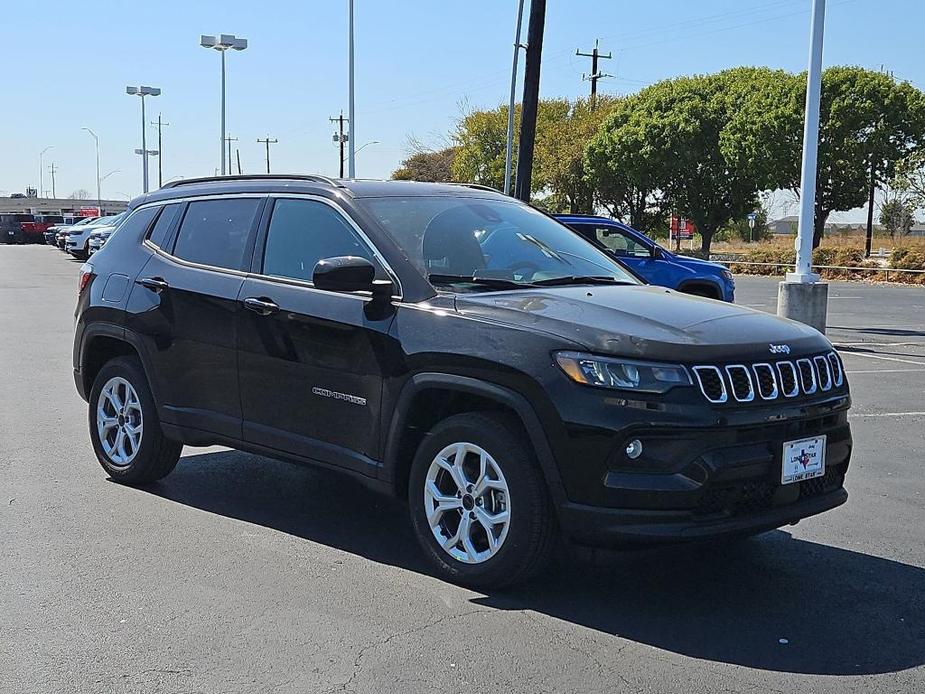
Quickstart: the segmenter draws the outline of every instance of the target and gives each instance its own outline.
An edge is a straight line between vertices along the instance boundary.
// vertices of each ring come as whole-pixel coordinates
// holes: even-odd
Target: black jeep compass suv
[[[171,473],[184,445],[221,444],[273,457],[345,471],[384,492],[407,498],[415,534],[437,573],[454,581],[491,587],[524,579],[542,567],[559,535],[580,546],[611,546],[759,533],[831,509],[848,498],[843,485],[852,445],[847,416],[850,400],[843,364],[825,337],[812,328],[749,309],[647,285],[605,252],[548,216],[497,192],[477,186],[404,182],[337,181],[318,176],[252,176],[178,181],[133,201],[123,225],[81,271],[73,356],[77,389],[89,403],[89,432],[100,463],[113,479],[129,484],[149,483]]]

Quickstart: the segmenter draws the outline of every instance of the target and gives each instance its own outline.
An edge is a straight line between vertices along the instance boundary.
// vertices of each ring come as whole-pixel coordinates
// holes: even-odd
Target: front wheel
[[[443,578],[466,585],[497,588],[529,579],[546,566],[557,536],[554,511],[531,445],[514,419],[503,415],[467,413],[453,416],[437,424],[420,445],[413,462],[409,482],[410,512],[415,533],[431,564]]]
[[[177,464],[183,445],[166,438],[161,430],[154,401],[144,372],[137,359],[130,357],[118,357],[105,364],[94,381],[89,400],[89,427],[94,450],[101,465],[114,480],[128,484],[142,484],[161,479],[172,471]]]

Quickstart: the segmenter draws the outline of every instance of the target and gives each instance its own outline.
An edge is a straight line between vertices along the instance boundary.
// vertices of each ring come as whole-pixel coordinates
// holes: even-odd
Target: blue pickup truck
[[[699,259],[675,254],[662,247],[644,234],[622,223],[600,216],[556,214],[556,219],[607,250],[651,284],[663,286],[690,294],[733,302],[735,286],[732,274],[724,265]]]

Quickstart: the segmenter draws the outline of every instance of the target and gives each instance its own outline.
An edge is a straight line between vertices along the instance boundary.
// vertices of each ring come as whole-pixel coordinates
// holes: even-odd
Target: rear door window
[[[214,267],[242,270],[249,238],[262,200],[258,198],[230,198],[216,200],[196,201],[189,204],[178,233],[173,255],[184,260]]]

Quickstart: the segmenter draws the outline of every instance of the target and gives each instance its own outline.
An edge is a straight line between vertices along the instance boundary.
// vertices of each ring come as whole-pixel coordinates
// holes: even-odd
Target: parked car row
[[[75,224],[56,227],[47,231],[45,238],[46,243],[53,245],[79,259],[85,259],[100,249],[125,216],[125,212],[119,215],[86,218]]]
[[[8,213],[0,215],[0,243],[11,244],[36,243],[42,243],[46,232],[55,226],[69,225],[79,221],[80,217],[65,215],[39,215],[28,213]]]

